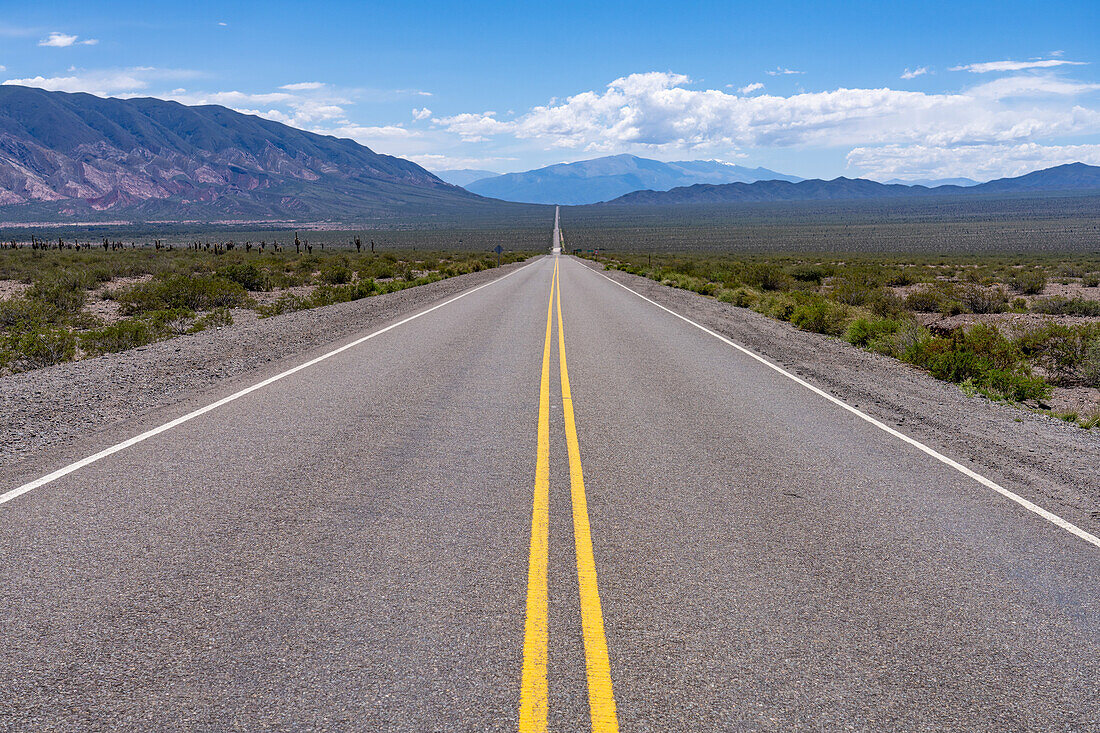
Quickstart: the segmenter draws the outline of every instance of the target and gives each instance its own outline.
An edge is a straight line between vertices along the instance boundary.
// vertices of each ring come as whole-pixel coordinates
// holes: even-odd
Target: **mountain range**
[[[137,217],[185,219],[374,217],[468,206],[483,199],[445,182],[409,160],[377,153],[351,140],[315,134],[218,106],[192,106],[151,98],[117,99],[5,85],[0,86],[0,203],[6,216],[18,211],[34,216],[95,217],[105,212]]]
[[[478,169],[468,169],[435,170],[431,172],[442,180],[453,185],[464,186],[482,179],[495,177],[502,174],[496,172]]]
[[[699,183],[719,184],[765,180],[798,181],[802,179],[763,168],[751,168],[714,161],[683,161],[665,162],[624,154],[576,162],[557,164],[529,171],[497,175],[463,184],[467,190],[483,196],[515,202],[547,204],[580,205],[610,200],[627,193],[644,189],[663,190]]]
[[[1076,163],[975,185],[924,186],[846,178],[805,180],[761,168],[749,168],[712,161],[661,162],[625,154],[478,179],[461,188],[402,158],[380,154],[354,141],[308,132],[218,106],[192,106],[151,98],[117,99],[0,84],[0,217],[7,221],[261,221],[272,220],[363,222],[370,220],[425,217],[468,222],[476,218],[503,222],[520,213],[542,216],[540,208],[496,199],[541,203],[584,204],[610,200],[607,205],[657,205],[978,195],[1045,195],[1049,192],[1100,190],[1100,168]],[[449,171],[452,181],[488,171]]]
[[[607,205],[673,205],[784,201],[810,201],[852,199],[877,199],[986,194],[1050,193],[1067,191],[1100,190],[1100,167],[1074,163],[1033,172],[1016,178],[1005,178],[970,186],[945,185],[932,188],[916,185],[885,184],[863,179],[840,178],[829,180],[812,179],[793,183],[784,181],[763,181],[717,185],[700,184],[663,191],[648,190],[632,192],[607,203]]]

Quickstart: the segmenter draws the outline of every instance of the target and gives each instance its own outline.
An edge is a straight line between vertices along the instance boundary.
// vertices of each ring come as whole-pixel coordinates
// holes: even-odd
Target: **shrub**
[[[1052,376],[1058,383],[1068,384],[1080,381],[1094,383],[1100,380],[1090,379],[1091,371],[1089,363],[1090,351],[1096,344],[1100,344],[1100,325],[1089,325],[1069,326],[1051,323],[1025,334],[1017,339],[1017,343],[1022,352]]]
[[[232,325],[234,321],[231,313],[228,308],[219,308],[197,319],[190,327],[187,332],[190,333],[197,333],[211,327],[222,327]]]
[[[777,291],[789,289],[790,278],[782,269],[775,265],[763,264],[756,264],[747,267],[741,279],[746,284],[764,291]]]
[[[1082,279],[1082,285],[1085,287],[1100,287],[1100,272],[1086,274]]]
[[[1085,316],[1100,316],[1100,301],[1093,301],[1080,298],[1067,298],[1063,296],[1052,296],[1037,299],[1031,303],[1030,309],[1034,312],[1056,315]]]
[[[1021,293],[1026,294],[1035,295],[1041,293],[1047,284],[1047,275],[1045,271],[1040,269],[1025,269],[1015,273],[1008,279],[1011,287]]]
[[[90,355],[97,355],[122,351],[148,344],[158,339],[152,325],[146,319],[132,318],[122,320],[104,327],[83,333],[80,337],[82,349]]]
[[[1003,336],[996,328],[979,324],[969,329],[958,329],[947,338],[934,338],[924,344],[920,349],[907,354],[909,360],[928,369],[936,378],[957,383],[970,382],[994,395],[1017,401],[1045,398],[1050,392],[1050,386],[1041,378],[1034,375],[1017,345]]]
[[[119,302],[123,313],[129,315],[158,310],[186,309],[194,311],[242,305],[247,299],[247,292],[239,283],[216,276],[173,274],[114,293],[113,297]]]
[[[53,320],[62,316],[79,312],[83,307],[86,300],[86,294],[82,278],[69,272],[64,272],[56,276],[36,281],[27,294],[27,298],[41,304],[49,320]]]
[[[5,349],[8,353],[5,360],[13,371],[24,371],[43,367],[71,360],[75,356],[76,339],[67,329],[44,326],[35,328],[19,333],[8,334]]]
[[[341,264],[325,268],[320,273],[320,279],[325,283],[332,285],[339,285],[349,283],[352,278],[352,271],[346,266]],[[409,279],[406,275],[406,279]]]
[[[804,330],[830,335],[839,335],[845,332],[848,316],[848,308],[844,305],[833,303],[819,296],[813,300],[796,307],[791,313],[789,319],[792,324]]]
[[[249,291],[267,291],[271,289],[271,280],[266,271],[252,263],[230,264],[218,270],[216,274],[225,279],[237,283]]]
[[[845,340],[854,345],[865,348],[869,347],[876,342],[881,342],[897,333],[901,326],[900,322],[890,319],[873,320],[866,318],[857,318],[849,324],[844,336]]]
[[[944,283],[936,283],[921,287],[910,294],[905,300],[905,306],[911,311],[935,313],[943,311],[946,303],[951,300],[952,290],[950,286]]]
[[[796,281],[820,284],[827,277],[831,277],[834,271],[833,268],[819,265],[802,265],[794,269],[791,274]]]
[[[1100,387],[1100,336],[1092,338],[1086,345],[1084,356],[1082,361],[1081,370],[1083,379],[1086,384],[1093,387]]]
[[[724,290],[719,293],[718,300],[731,304],[737,307],[747,308],[751,308],[756,304],[758,297],[756,293],[749,289],[744,287],[739,287],[733,290]]]

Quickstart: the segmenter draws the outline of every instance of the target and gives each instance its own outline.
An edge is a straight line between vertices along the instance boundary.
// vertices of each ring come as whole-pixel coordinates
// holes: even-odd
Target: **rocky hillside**
[[[5,85],[0,90],[0,216],[19,219],[21,212],[34,216],[86,217],[102,213],[123,216],[199,219],[243,217],[332,218],[385,216],[404,211],[419,211],[475,204],[480,198],[444,182],[411,161],[377,153],[350,140],[315,134],[218,106],[191,106],[150,98],[123,100]]]

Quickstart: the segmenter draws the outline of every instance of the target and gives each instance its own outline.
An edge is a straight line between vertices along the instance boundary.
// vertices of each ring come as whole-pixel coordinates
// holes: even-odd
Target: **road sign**
[[[501,254],[503,250],[501,245],[497,245],[494,250],[494,251],[497,255]]]

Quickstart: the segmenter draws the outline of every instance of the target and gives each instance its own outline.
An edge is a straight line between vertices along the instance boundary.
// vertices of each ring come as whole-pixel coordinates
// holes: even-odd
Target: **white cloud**
[[[804,72],[785,68],[781,67],[777,67],[775,70],[771,70],[764,72],[772,76],[791,75],[798,75],[806,73]]]
[[[744,147],[835,146],[843,145],[916,144],[938,146],[987,143],[1019,143],[1056,135],[1087,134],[1100,128],[1100,111],[1075,104],[1064,95],[1024,104],[1007,98],[1025,90],[1022,82],[1000,88],[978,87],[976,92],[934,94],[888,89],[847,89],[787,95],[738,96],[714,89],[690,89],[688,76],[654,71],[616,79],[602,91],[585,91],[558,103],[535,108],[512,120],[501,120],[491,113],[465,113],[432,121],[470,143],[504,135],[541,142],[547,145],[596,152],[633,150],[715,152],[725,155]]]
[[[976,97],[987,97],[997,99],[1004,99],[1013,97],[1056,96],[1075,96],[1100,89],[1100,84],[1078,82],[1047,74],[1030,74],[999,78],[971,88],[968,93]]]
[[[220,21],[217,24],[218,26],[223,27],[227,27],[228,25],[228,23]]]
[[[0,73],[4,72],[7,70],[5,66],[1,65],[0,66]]]
[[[429,108],[426,107],[422,108],[413,108],[412,112],[413,120],[420,121],[430,118],[433,112]]]
[[[51,32],[46,39],[39,40],[38,45],[44,47],[55,47],[60,48],[72,46],[78,40],[78,36],[74,35],[69,35],[58,32]]]
[[[1071,61],[1063,59],[1034,59],[1026,61],[1014,61],[1010,60],[959,65],[950,68],[951,71],[966,71],[974,73],[1005,72],[1049,68],[1068,65],[1085,65],[1086,62]]]
[[[497,167],[497,163],[502,162],[515,161],[516,157],[457,157],[435,153],[415,155],[409,156],[411,160],[430,170],[437,171],[444,171],[460,169],[490,169]]]
[[[978,145],[953,147],[888,145],[880,147],[857,147],[847,155],[848,165],[873,178],[885,180],[896,177],[917,178],[946,178],[963,176],[979,180],[1021,175],[1034,170],[1075,162],[1100,165],[1100,144],[1068,145],[1043,145],[1031,142],[1005,145]]]
[[[324,82],[300,82],[298,83],[293,83],[280,86],[279,88],[284,90],[295,91],[317,90],[325,87]]]
[[[149,67],[130,67],[119,69],[80,70],[71,69],[69,76],[17,78],[7,80],[2,83],[36,87],[52,91],[85,92],[101,96],[117,95],[122,96],[130,96],[148,89],[152,83],[164,80],[193,78],[198,75],[195,71]]]
[[[746,95],[756,91],[763,90],[765,85],[759,82],[755,82],[739,88],[738,91],[741,94]]]
[[[907,67],[900,78],[906,80],[915,78],[929,73],[927,67],[918,67],[911,70]]]
[[[37,46],[61,48],[70,47],[75,44],[84,45],[94,45],[98,44],[98,39],[91,38],[82,40],[76,35],[71,35],[58,32],[50,32],[46,38],[39,41]]]

